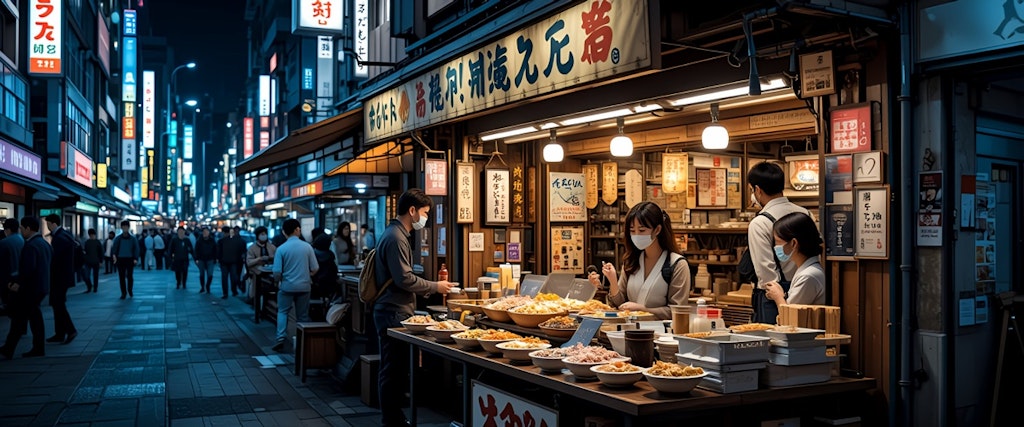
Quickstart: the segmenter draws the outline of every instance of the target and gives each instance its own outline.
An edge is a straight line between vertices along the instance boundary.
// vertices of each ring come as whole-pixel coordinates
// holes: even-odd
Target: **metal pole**
[[[900,215],[901,219],[900,252],[899,311],[899,372],[893,377],[898,377],[899,393],[898,420],[890,416],[890,424],[899,423],[905,426],[912,426],[913,414],[913,383],[910,376],[912,367],[911,314],[911,283],[914,264],[913,257],[914,225],[913,198],[914,190],[912,128],[913,121],[911,95],[912,58],[911,51],[912,46],[910,23],[910,6],[905,3],[899,8],[900,20],[900,91],[897,99],[900,113],[900,134],[899,143],[900,169],[903,173],[900,182]],[[935,408],[944,412],[947,408]]]

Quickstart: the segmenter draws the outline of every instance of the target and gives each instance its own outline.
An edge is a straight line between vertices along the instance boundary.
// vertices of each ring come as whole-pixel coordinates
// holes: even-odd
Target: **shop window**
[[[0,86],[2,86],[2,102],[0,106],[3,116],[23,127],[27,127],[27,109],[26,105],[27,85],[24,79],[14,71],[15,70],[4,63],[0,65],[0,73],[2,73],[2,80],[0,80]]]
[[[13,62],[18,60],[18,19],[6,9],[0,8],[0,37],[0,50],[9,60]]]

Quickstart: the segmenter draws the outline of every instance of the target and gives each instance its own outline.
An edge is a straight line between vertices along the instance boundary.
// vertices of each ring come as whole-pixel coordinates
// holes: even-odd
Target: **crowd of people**
[[[363,224],[358,239],[353,241],[351,224],[343,221],[332,235],[320,226],[310,231],[311,243],[306,241],[298,220],[288,218],[272,241],[266,227],[256,227],[254,240],[251,244],[242,237],[241,227],[226,226],[217,231],[208,227],[146,228],[135,234],[130,221],[120,222],[121,233],[110,231],[102,241],[92,228],[80,239],[62,225],[60,216],[51,214],[42,219],[31,217],[4,220],[0,245],[0,310],[12,318],[6,341],[0,347],[0,357],[12,359],[21,336],[32,330],[32,347],[23,357],[45,356],[45,343],[69,344],[79,333],[66,306],[68,290],[80,282],[85,284],[85,294],[99,292],[100,276],[117,273],[121,300],[134,298],[134,270],[173,270],[177,290],[188,289],[190,268],[194,263],[198,271],[198,292],[211,294],[215,267],[220,269],[220,297],[242,296],[250,303],[256,286],[269,286],[278,298],[278,339],[273,348],[279,352],[284,347],[287,318],[291,310],[299,321],[308,320],[309,298],[334,298],[340,291],[337,275],[340,266],[357,264],[360,256],[376,245],[372,229]],[[46,298],[53,310],[53,336],[46,339],[41,306]]]

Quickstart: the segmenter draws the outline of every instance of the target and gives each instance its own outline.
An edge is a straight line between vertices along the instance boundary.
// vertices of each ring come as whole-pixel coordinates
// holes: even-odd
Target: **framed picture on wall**
[[[502,244],[506,243],[506,229],[495,229],[493,232],[493,239],[494,243],[498,244]]]
[[[510,203],[510,173],[508,169],[486,169],[484,172],[484,184],[483,188],[484,196],[484,205],[485,223],[490,224],[509,224],[511,220]]]
[[[871,151],[873,152],[853,153],[853,183],[881,183],[883,180],[882,170],[883,166],[882,162],[883,158],[881,151]]]
[[[886,185],[880,187],[857,187],[854,191],[854,207],[856,220],[855,236],[856,242],[855,251],[858,258],[888,259],[889,213],[889,189]]]
[[[870,103],[838,107],[830,112],[831,135],[831,153],[863,152],[872,150],[872,111]]]

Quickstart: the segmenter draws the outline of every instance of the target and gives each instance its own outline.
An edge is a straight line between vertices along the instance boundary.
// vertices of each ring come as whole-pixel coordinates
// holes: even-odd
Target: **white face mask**
[[[417,231],[422,229],[426,226],[427,222],[427,215],[422,215],[417,222],[413,223],[413,229]]]
[[[642,251],[646,249],[653,243],[654,239],[653,235],[643,234],[637,235],[631,235],[631,239],[633,243],[638,249]]]
[[[750,200],[753,206],[755,206],[759,208],[761,207],[761,205],[756,198],[754,193],[751,193],[750,198]]]

